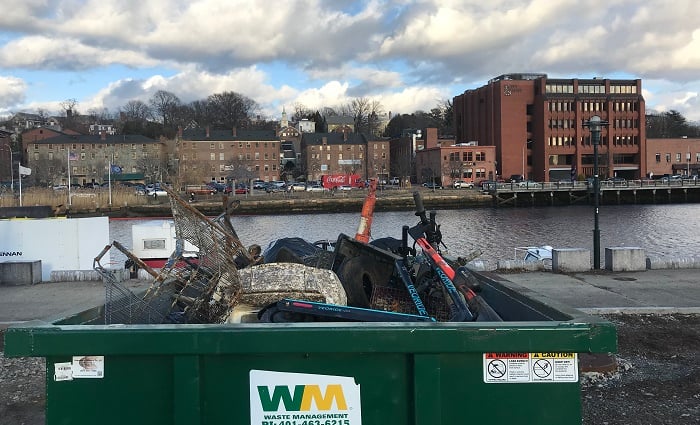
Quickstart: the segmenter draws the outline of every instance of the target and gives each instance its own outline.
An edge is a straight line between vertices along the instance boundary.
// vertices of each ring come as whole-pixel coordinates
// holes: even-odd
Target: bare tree
[[[173,121],[176,110],[181,104],[180,100],[177,96],[170,92],[162,90],[158,90],[150,99],[149,102],[151,109],[156,120],[163,124],[164,127],[171,126]]]
[[[124,106],[120,108],[122,119],[129,121],[133,121],[144,122],[152,117],[151,110],[147,104],[142,101],[138,100],[132,100],[127,102]]]
[[[69,118],[70,118],[76,114],[77,114],[77,110],[76,109],[78,102],[76,99],[72,98],[71,99],[67,99],[61,102],[60,101],[60,105],[64,111],[65,116]]]
[[[225,92],[211,95],[207,98],[211,122],[215,126],[222,128],[245,127],[250,119],[259,108],[258,104],[251,99],[243,95],[233,92]]]

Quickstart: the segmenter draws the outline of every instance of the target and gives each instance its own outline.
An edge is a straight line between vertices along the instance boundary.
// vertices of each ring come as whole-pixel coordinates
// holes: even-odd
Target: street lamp
[[[601,132],[601,128],[608,125],[608,122],[603,120],[598,116],[595,115],[582,125],[589,128],[594,148],[594,178],[593,182],[594,202],[594,218],[593,243],[594,269],[600,269],[600,240],[599,217],[599,181],[598,158],[598,146],[600,142]]]

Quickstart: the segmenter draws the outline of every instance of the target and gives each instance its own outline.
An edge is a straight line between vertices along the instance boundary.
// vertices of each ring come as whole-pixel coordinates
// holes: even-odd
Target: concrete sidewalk
[[[640,313],[679,313],[700,314],[700,269],[668,269],[636,272],[612,272],[604,271],[570,274],[561,274],[549,272],[487,273],[490,277],[530,297],[549,303],[563,304],[590,313],[612,313],[617,312]],[[55,282],[16,286],[0,285],[0,326],[38,319],[56,318],[68,311],[79,312],[105,303],[105,288],[101,281]],[[123,284],[134,292],[147,287],[150,282],[131,280]]]

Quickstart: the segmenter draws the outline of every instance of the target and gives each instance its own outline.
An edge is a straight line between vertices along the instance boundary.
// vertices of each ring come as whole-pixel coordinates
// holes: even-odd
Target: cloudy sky
[[[281,0],[4,0],[0,17],[0,116],[22,111],[35,112],[39,107],[57,115],[62,101],[76,98],[80,113],[96,108],[117,112],[128,100],[148,100],[156,90],[171,91],[184,102],[202,99],[213,93],[236,91],[260,103],[262,116],[278,119],[283,106],[292,111],[295,102],[310,108],[339,105],[356,96],[380,101],[386,112],[405,113],[429,109],[465,90],[484,86],[490,78],[507,73],[545,73],[551,78],[641,78],[648,110],[678,110],[691,121],[700,121],[700,17],[697,0],[415,0]]]

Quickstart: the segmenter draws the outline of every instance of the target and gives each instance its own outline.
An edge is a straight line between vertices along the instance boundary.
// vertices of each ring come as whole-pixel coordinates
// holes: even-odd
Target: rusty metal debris
[[[253,244],[246,248],[239,238],[230,220],[239,203],[224,196],[223,213],[214,219],[209,219],[167,187],[178,246],[162,269],[151,269],[116,240],[95,258],[94,267],[103,275],[107,288],[105,323],[211,323],[265,321],[418,321],[499,320],[494,311],[479,298],[478,283],[464,266],[465,259],[448,262],[440,253],[441,235],[433,212],[427,217],[419,196],[415,197],[420,222],[412,228],[404,225],[401,241],[388,238],[369,242],[374,203],[373,190],[369,191],[355,239],[341,234],[335,242],[313,244],[298,238],[282,239],[263,252],[259,245]],[[124,288],[113,271],[101,266],[101,258],[113,247],[124,253],[132,264],[153,276],[154,282],[144,294],[136,296]],[[199,250],[196,258],[184,255],[183,243],[187,241]],[[409,244],[409,233],[421,249]]]

